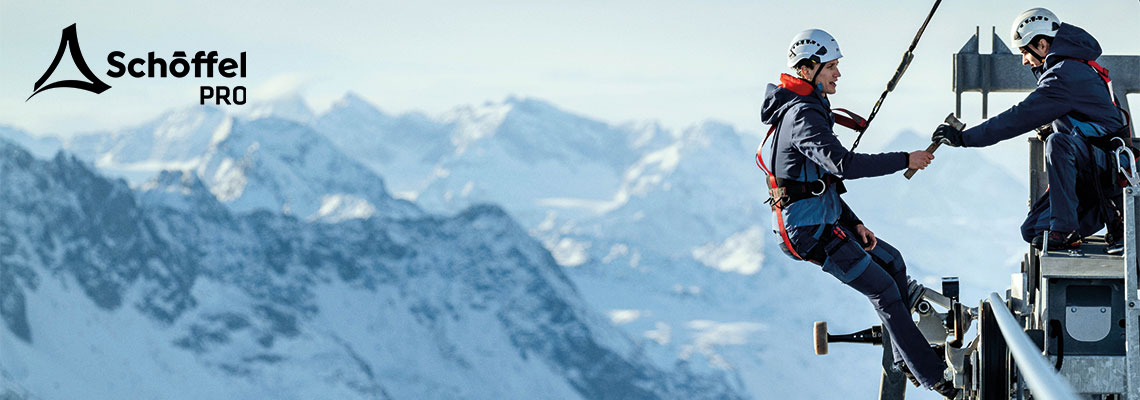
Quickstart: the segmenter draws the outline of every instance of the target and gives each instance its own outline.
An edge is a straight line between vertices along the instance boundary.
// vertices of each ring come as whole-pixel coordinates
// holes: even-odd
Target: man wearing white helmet
[[[1036,201],[1021,229],[1024,240],[1041,249],[1043,232],[1049,230],[1048,249],[1070,249],[1079,246],[1082,239],[1109,224],[1110,250],[1120,250],[1121,228],[1110,196],[1115,192],[1106,152],[1101,148],[1107,146],[1111,137],[1129,137],[1126,122],[1111,93],[1107,71],[1094,62],[1101,54],[1100,44],[1083,29],[1063,22],[1053,13],[1043,8],[1034,8],[1021,13],[1013,23],[1011,41],[1021,52],[1024,65],[1031,67],[1039,86],[1020,103],[980,124],[961,133],[948,125],[939,126],[932,139],[954,146],[983,147],[1015,137],[1048,123],[1053,133],[1045,137],[1045,153],[1050,186],[1045,195]]]
[[[848,151],[833,133],[836,117],[832,113],[828,96],[836,93],[838,80],[841,76],[838,65],[841,54],[838,44],[832,36],[821,30],[811,29],[794,36],[789,49],[787,66],[793,68],[797,76],[782,74],[778,85],[769,84],[761,112],[762,121],[770,126],[771,147],[761,146],[757,153],[757,164],[767,172],[775,233],[780,237],[782,250],[791,257],[815,263],[847,285],[868,297],[883,322],[883,328],[891,335],[895,362],[919,384],[952,398],[958,391],[943,376],[945,365],[931,348],[912,320],[906,292],[910,285],[902,255],[893,247],[868,230],[839,195],[846,192],[841,180],[887,175],[909,168],[924,169],[935,156],[925,151],[864,154]]]

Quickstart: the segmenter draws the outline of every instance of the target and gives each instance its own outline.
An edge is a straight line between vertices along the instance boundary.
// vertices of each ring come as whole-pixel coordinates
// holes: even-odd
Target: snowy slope
[[[306,126],[295,122],[273,118],[263,118],[250,121],[236,120],[224,136],[218,135],[196,167],[195,172],[215,196],[236,211],[269,210],[305,218],[318,218],[334,222],[346,219],[377,216],[399,218],[419,215],[421,211],[409,202],[391,198],[381,178],[342,153],[325,138]]]
[[[95,132],[64,139],[64,145],[67,150],[93,162],[96,166],[110,174],[124,177],[135,183],[143,182],[158,172],[167,169],[190,169],[199,162],[201,155],[207,151],[216,136],[224,136],[232,125],[233,119],[218,108],[206,106],[195,106],[169,111],[142,125],[111,132]]]
[[[638,158],[637,146],[656,142],[641,132],[633,132],[561,110],[541,100],[510,98],[503,102],[460,108],[441,118],[453,127],[450,136],[452,147],[449,154],[442,157],[424,189],[417,196],[417,203],[430,210],[449,211],[482,202],[491,202],[505,206],[526,225],[531,226],[545,219],[545,213],[533,211],[550,207],[562,208],[565,212],[583,216],[609,199],[620,184],[625,168]],[[657,132],[646,126],[650,135]]]
[[[749,149],[754,138],[726,125],[710,121],[683,131],[676,140],[661,149],[647,152],[625,170],[622,183],[609,202],[598,209],[596,215],[572,221],[575,232],[592,232],[598,236],[635,243],[642,247],[674,257],[688,257],[694,249],[711,242],[723,240],[731,235],[767,221],[771,209],[757,198],[763,195],[757,184],[760,180]]]
[[[660,359],[681,358],[696,370],[731,371],[739,375],[741,385],[755,398],[797,398],[818,399],[837,398],[855,393],[876,393],[881,348],[869,346],[838,346],[826,357],[815,356],[812,351],[811,325],[815,320],[827,320],[834,331],[863,329],[878,322],[866,299],[809,263],[795,263],[781,254],[767,232],[756,229],[743,234],[739,246],[729,243],[720,248],[750,261],[764,260],[762,265],[747,263],[748,269],[733,269],[731,258],[704,261],[726,267],[722,271],[691,259],[672,259],[622,243],[590,242],[604,251],[593,253],[602,260],[588,262],[568,270],[568,274],[579,286],[587,301],[608,313],[613,323],[642,340],[651,356]]]
[[[60,140],[56,138],[48,136],[44,137],[40,136],[35,136],[23,130],[13,127],[0,124],[0,138],[6,139],[21,146],[38,157],[45,158],[52,156],[62,148],[62,144]]]
[[[443,157],[451,152],[453,147],[450,136],[452,125],[431,119],[423,114],[413,113],[396,116],[387,115],[358,95],[350,92],[336,102],[313,122],[313,127],[324,135],[350,157],[358,160],[383,177],[394,194],[401,198],[414,199],[436,170],[436,166]]]
[[[382,178],[341,152],[339,148],[304,124],[284,117],[296,118],[307,109],[299,98],[291,97],[264,105],[251,114],[266,115],[253,120],[231,116],[214,107],[192,107],[168,112],[145,124],[119,131],[90,133],[66,139],[63,146],[108,174],[125,177],[136,187],[165,170],[195,171],[218,198],[240,212],[262,209],[283,212],[303,218],[318,219],[334,222],[351,218],[367,218],[372,216],[403,217],[421,213],[416,207],[402,200],[394,200],[385,188]]]
[[[589,310],[551,256],[503,211],[491,206],[473,207],[449,218],[372,219],[316,224],[270,212],[235,214],[215,199],[193,174],[165,172],[136,194],[123,182],[104,179],[82,162],[62,154],[49,161],[39,161],[19,147],[0,140],[0,201],[11,206],[0,210],[0,243],[6,250],[0,275],[0,308],[5,325],[0,334],[0,396],[20,398],[369,398],[737,398],[725,374],[692,373],[682,364],[662,370],[643,355],[641,348]]]

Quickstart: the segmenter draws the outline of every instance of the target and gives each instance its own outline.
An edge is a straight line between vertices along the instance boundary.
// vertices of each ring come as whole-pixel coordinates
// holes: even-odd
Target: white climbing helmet
[[[799,61],[806,59],[812,60],[819,63],[825,63],[842,57],[837,41],[829,34],[823,30],[815,29],[810,29],[801,32],[794,37],[789,48],[788,61],[787,66],[790,68],[794,67]]]
[[[1042,35],[1049,37],[1054,37],[1059,29],[1062,22],[1054,13],[1044,8],[1033,8],[1020,14],[1013,23],[1011,34],[1012,43],[1014,48],[1020,48],[1028,45],[1033,38]]]

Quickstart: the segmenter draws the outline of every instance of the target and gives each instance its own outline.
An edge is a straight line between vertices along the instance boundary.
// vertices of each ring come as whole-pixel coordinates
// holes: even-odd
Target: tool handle
[[[918,170],[916,169],[912,169],[908,168],[908,169],[904,174],[905,179],[911,179]],[[941,142],[933,142],[926,150],[927,152],[932,153],[940,146]]]

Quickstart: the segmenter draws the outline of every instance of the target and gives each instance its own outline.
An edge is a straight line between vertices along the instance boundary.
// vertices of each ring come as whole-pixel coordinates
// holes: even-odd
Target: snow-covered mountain
[[[499,207],[473,206],[451,217],[375,218],[316,224],[270,211],[236,213],[219,201],[195,175],[183,172],[164,172],[137,193],[124,182],[105,179],[80,160],[61,153],[48,162],[37,159],[21,147],[0,139],[0,249],[0,309],[5,326],[0,331],[0,396],[7,398],[299,398],[621,398],[737,398],[727,373],[691,371],[683,362],[663,368],[644,355],[641,348],[588,309],[574,286],[546,250]]]
[[[446,177],[437,177],[421,196],[426,205],[436,204],[445,209],[484,199],[503,204],[510,209],[519,209],[522,221],[532,224],[546,218],[545,212],[530,212],[534,209],[560,209],[565,214],[588,215],[611,199],[614,192],[621,184],[626,169],[646,150],[646,146],[661,143],[652,136],[663,133],[649,127],[644,131],[633,131],[625,127],[613,126],[558,109],[543,101],[509,99],[498,107],[508,109],[491,132],[485,124],[496,121],[471,117],[465,109],[457,113],[456,120],[464,122],[463,140],[470,140],[466,147],[460,146],[453,161],[449,160],[444,167],[450,174]]]
[[[612,125],[567,112],[540,100],[515,98],[460,108],[436,118],[416,113],[389,116],[351,92],[308,124],[274,118],[230,118],[208,131],[211,138],[206,149],[184,146],[184,154],[153,156],[131,165],[171,165],[188,173],[162,176],[149,184],[131,180],[150,197],[165,193],[164,207],[202,208],[191,197],[230,199],[227,188],[239,184],[248,199],[220,203],[226,212],[264,209],[308,218],[290,201],[321,205],[327,194],[350,190],[353,182],[379,182],[382,175],[387,185],[362,184],[351,194],[375,206],[390,198],[388,190],[435,213],[459,214],[479,203],[499,203],[538,239],[577,287],[587,307],[598,310],[634,340],[635,352],[658,366],[678,363],[699,376],[732,376],[731,386],[757,398],[823,398],[876,391],[880,348],[847,346],[823,358],[811,354],[810,324],[826,318],[836,330],[859,330],[878,321],[865,299],[813,265],[788,259],[776,246],[761,173],[752,160],[758,135],[712,121],[674,132],[652,123]],[[1005,288],[1024,248],[1016,231],[1024,212],[1024,186],[970,149],[941,149],[933,165],[909,181],[897,175],[849,181],[847,200],[872,230],[904,252],[912,276],[934,286],[942,275],[962,276],[964,300]],[[344,212],[320,219],[340,227],[370,223],[350,201]],[[926,147],[926,138],[904,131],[883,151],[910,151]],[[108,153],[90,153],[81,156],[98,163]],[[417,214],[384,213],[394,221]],[[814,384],[823,376],[835,385]],[[209,192],[187,188],[202,184]],[[96,164],[114,174],[108,163]],[[189,159],[193,167],[176,167]]]
[[[0,137],[8,140],[24,148],[36,156],[43,158],[47,158],[52,156],[62,148],[62,142],[57,138],[49,136],[35,136],[23,130],[13,127],[0,124]]]
[[[266,104],[254,114],[265,115],[254,119],[231,116],[214,107],[193,107],[170,111],[147,123],[120,131],[87,133],[63,140],[62,146],[109,174],[126,178],[136,187],[165,170],[194,171],[217,198],[239,212],[261,209],[334,222],[350,218],[414,216],[422,212],[417,207],[404,200],[392,199],[381,177],[368,168],[341,152],[340,148],[305,124],[287,118],[305,104],[298,98]],[[269,107],[285,104],[284,113]],[[9,136],[19,140],[15,130]],[[26,139],[18,143],[33,143]]]
[[[239,115],[245,119],[257,119],[270,117],[288,120],[299,123],[306,124],[310,124],[315,117],[314,113],[302,96],[297,93],[287,93],[258,102],[252,103],[244,107],[237,108],[236,110]]]
[[[879,354],[873,349],[843,349],[854,358],[834,354],[822,359],[810,354],[810,321],[824,318],[855,331],[878,321],[864,299],[809,264],[794,262],[776,249],[761,174],[752,158],[759,136],[710,121],[675,133],[648,126],[624,125],[592,130],[581,118],[548,105],[524,107],[516,98],[502,102],[462,108],[440,119],[452,124],[452,150],[436,161],[437,171],[417,198],[434,208],[452,212],[465,202],[488,201],[502,204],[540,238],[594,306],[609,312],[614,323],[649,342],[657,357],[690,359],[714,369],[739,371],[749,392],[758,397],[798,396],[823,398],[835,395],[835,387],[811,385],[811,373],[781,375],[768,359],[825,371],[839,369],[866,371],[860,378],[845,378],[846,391],[874,393]],[[936,287],[940,275],[962,276],[964,298],[977,298],[1006,286],[1024,248],[1016,231],[1024,212],[1024,186],[970,150],[944,149],[932,167],[910,182],[897,175],[849,182],[847,199],[872,229],[904,251],[914,277]],[[905,131],[884,150],[909,151],[926,148],[925,139]],[[626,138],[585,152],[572,143],[598,140],[598,131]],[[433,159],[415,147],[401,147],[391,141],[385,151],[411,158]],[[564,123],[506,123],[515,114]],[[512,152],[516,140],[537,147],[533,152]],[[395,136],[420,137],[414,129]],[[447,130],[444,121],[433,128]],[[562,164],[551,160],[577,160]]]
[[[162,170],[175,170],[192,168],[196,166],[214,141],[225,136],[232,126],[233,118],[218,108],[202,105],[169,111],[142,125],[110,132],[94,132],[78,135],[64,140],[64,146],[68,151],[91,161],[99,168],[112,174],[122,176],[135,183],[146,181]]]
[[[402,183],[395,191],[414,196],[418,204],[428,210],[449,212],[483,202],[501,203],[529,227],[545,219],[544,213],[531,213],[536,209],[553,206],[584,214],[610,198],[621,182],[625,168],[637,158],[639,148],[661,142],[653,137],[664,132],[651,125],[634,130],[613,126],[560,110],[541,100],[510,98],[502,102],[461,107],[433,121],[424,120],[418,113],[389,118],[355,96],[349,95],[317,120],[318,129],[344,148],[354,148],[353,155],[386,176],[395,174]]]
[[[596,215],[568,222],[576,232],[591,232],[596,236],[636,243],[640,246],[673,257],[689,257],[694,249],[712,242],[723,240],[732,235],[764,222],[769,218],[770,208],[758,197],[763,195],[762,187],[756,184],[761,181],[751,157],[754,137],[726,125],[714,122],[706,122],[685,130],[671,143],[659,149],[646,152],[625,170],[622,183],[606,204],[598,209]]]
[[[445,122],[437,121],[419,113],[412,113],[395,116],[387,115],[356,94],[350,92],[314,120],[313,127],[350,156],[384,177],[389,187],[397,197],[414,199],[437,170],[437,163],[452,151],[452,141],[450,135],[453,126]]]
[[[142,125],[105,135],[94,134],[77,137],[66,145],[70,151],[101,154],[101,160],[111,166],[124,165],[147,161],[176,162],[188,162],[193,161],[186,155],[205,152],[209,147],[215,135],[223,133],[233,120],[221,110],[213,107],[194,107],[166,112],[155,119]]]
[[[215,196],[234,210],[240,212],[260,209],[278,211],[305,218],[318,218],[335,222],[343,219],[378,217],[400,218],[420,215],[421,211],[409,202],[392,198],[387,192],[382,179],[367,168],[341,153],[339,149],[307,126],[283,119],[263,118],[250,121],[234,120],[228,130],[219,132],[194,170]]]

